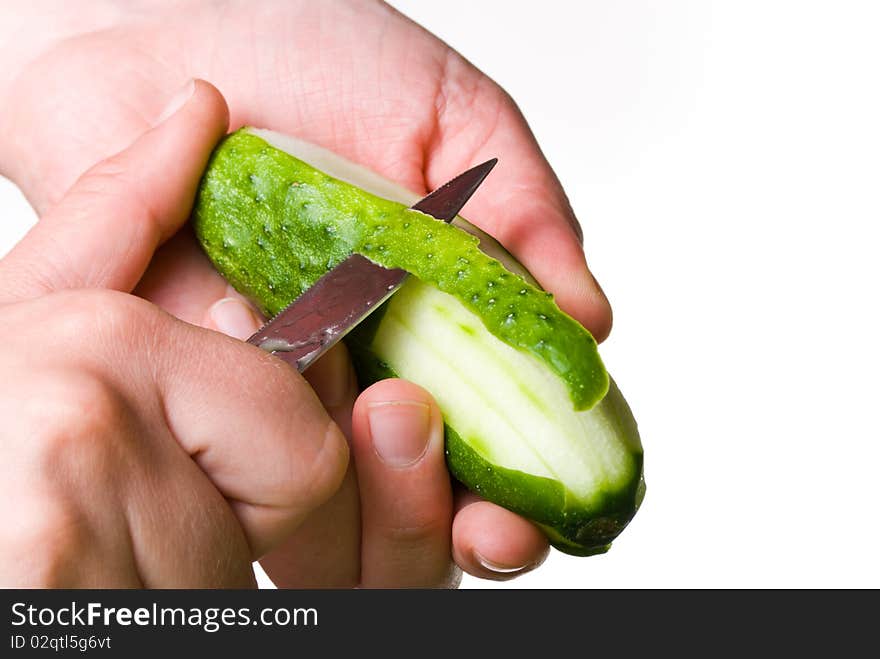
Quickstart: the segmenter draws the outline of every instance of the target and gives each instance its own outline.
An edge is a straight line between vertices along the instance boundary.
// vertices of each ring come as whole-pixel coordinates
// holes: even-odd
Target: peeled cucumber
[[[401,267],[412,274],[401,289],[346,337],[362,385],[387,377],[403,377],[431,391],[445,416],[447,464],[455,477],[483,497],[535,521],[559,550],[578,555],[602,553],[633,517],[643,497],[642,447],[630,408],[605,370],[591,333],[558,308],[553,299],[496,241],[458,217],[452,227],[409,208],[418,196],[353,163],[313,145],[269,131],[246,128],[229,135],[214,152],[201,183],[193,217],[196,236],[220,274],[269,316],[278,312],[336,264],[355,251],[385,267]]]

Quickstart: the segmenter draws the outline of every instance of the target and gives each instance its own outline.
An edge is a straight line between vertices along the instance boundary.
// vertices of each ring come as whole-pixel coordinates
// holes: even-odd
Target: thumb
[[[207,82],[190,80],[171,100],[160,123],[142,135],[125,150],[95,165],[78,180],[57,206],[51,209],[0,264],[0,301],[32,297],[56,290],[71,288],[109,288],[128,292],[132,290],[145,271],[156,249],[176,232],[188,218],[200,178],[215,145],[227,130],[228,109],[219,91]]]

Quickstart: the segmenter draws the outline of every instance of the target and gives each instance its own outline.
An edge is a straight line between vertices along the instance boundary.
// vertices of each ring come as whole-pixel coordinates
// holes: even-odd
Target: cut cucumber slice
[[[346,338],[363,384],[387,377],[401,376],[426,388],[435,396],[446,421],[448,463],[453,474],[470,488],[539,524],[560,550],[581,555],[603,552],[635,513],[643,495],[642,452],[635,421],[619,390],[608,378],[591,334],[557,307],[554,301],[496,241],[458,217],[452,227],[408,208],[418,196],[368,170],[314,145],[264,130],[243,129],[229,136],[215,151],[204,177],[194,212],[195,233],[220,273],[268,314],[277,312],[336,264],[355,251],[384,266],[403,268],[414,274],[394,296]]]

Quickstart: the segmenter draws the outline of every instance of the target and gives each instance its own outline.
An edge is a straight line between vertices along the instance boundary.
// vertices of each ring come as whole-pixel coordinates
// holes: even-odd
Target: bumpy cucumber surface
[[[617,387],[610,383],[591,334],[565,313],[495,241],[456,218],[470,233],[406,208],[417,196],[364,169],[316,147],[266,131],[244,129],[228,137],[217,149],[204,176],[194,214],[195,231],[209,257],[229,282],[269,314],[276,313],[342,259],[355,251],[386,267],[400,267],[414,274],[400,290],[347,338],[362,383],[399,375],[431,390],[445,415],[448,464],[455,477],[482,495],[537,522],[556,546],[572,554],[603,552],[636,512],[643,493],[642,452],[635,421]]]

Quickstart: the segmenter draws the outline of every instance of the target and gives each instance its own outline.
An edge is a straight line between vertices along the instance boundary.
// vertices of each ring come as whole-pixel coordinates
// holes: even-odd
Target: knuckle
[[[103,292],[105,296],[104,314],[110,319],[116,319],[128,327],[145,323],[156,323],[159,317],[158,307],[140,297],[129,294],[108,290]]]
[[[405,548],[420,548],[434,545],[440,541],[448,542],[450,534],[449,521],[435,516],[422,515],[417,512],[414,514],[410,513],[406,519],[387,523],[381,526],[382,533],[394,546]]]
[[[339,488],[347,470],[349,455],[348,443],[343,433],[335,422],[328,420],[323,436],[323,440],[320,448],[314,458],[310,471],[314,478],[309,488],[316,499],[322,502],[330,498]]]
[[[435,100],[435,109],[440,124],[450,130],[478,131],[485,134],[483,142],[487,141],[496,128],[500,118],[517,111],[516,103],[510,95],[499,85],[479,71],[459,54],[448,49],[443,55]]]
[[[132,196],[138,201],[140,187],[137,168],[133,168],[127,151],[122,151],[95,164],[78,179],[65,201],[80,212],[87,215],[93,213],[96,205],[102,206],[117,203],[126,208],[131,208]]]
[[[118,292],[109,290],[94,289],[78,291],[63,291],[55,294],[54,299],[58,317],[58,330],[72,337],[90,336],[94,333],[99,320],[103,318],[118,318],[127,317],[131,312],[131,306],[124,301],[125,295]]]
[[[119,186],[126,186],[128,174],[118,154],[95,164],[78,179],[63,199],[65,211],[73,219],[77,221],[86,221],[95,214],[96,210],[105,207],[109,204],[117,203],[117,199],[123,196]]]
[[[328,420],[320,440],[309,442],[287,442],[286,463],[275,479],[274,492],[272,498],[276,505],[296,508],[317,507],[329,499],[342,483],[348,464],[348,445],[342,432],[336,424]],[[304,450],[305,444],[312,444],[313,448]]]
[[[137,179],[138,173],[132,166],[125,151],[97,163],[80,178],[64,198],[65,213],[75,221],[88,221],[97,212],[125,216],[127,221],[119,227],[119,231],[133,231],[140,242],[157,244],[161,233],[161,223],[154,210],[154,205],[143,190],[143,184]]]
[[[52,331],[56,339],[79,345],[86,338],[92,345],[100,338],[113,342],[122,341],[129,344],[133,337],[153,336],[153,330],[159,316],[156,307],[144,300],[135,296],[112,290],[93,289],[85,291],[63,292],[56,294],[56,303],[57,319]]]
[[[126,183],[130,181],[129,168],[121,152],[108,157],[92,166],[77,183],[77,189],[87,194],[104,194],[120,183]]]
[[[96,325],[95,320],[95,315],[102,307],[103,291],[92,291],[74,292],[62,291],[50,296],[53,303],[55,317],[52,330],[53,344],[62,345],[69,350],[74,349],[78,354],[81,350],[83,341],[94,335]]]
[[[109,338],[114,339],[123,339],[127,344],[134,337],[146,331],[152,336],[151,330],[157,319],[156,308],[147,302],[134,296],[106,291],[110,295],[101,295],[100,305],[92,319],[93,325],[97,322],[99,331]]]
[[[78,564],[90,550],[91,534],[85,517],[77,512],[73,507],[57,500],[50,502],[33,502],[24,508],[19,508],[16,514],[4,524],[7,536],[4,545],[11,574],[25,585],[31,587],[54,588],[69,585],[73,582]]]
[[[121,437],[121,430],[127,422],[128,407],[123,397],[114,386],[99,377],[79,371],[61,373],[48,378],[42,387],[42,397],[30,442],[37,455],[40,472],[51,478],[80,477],[96,478],[111,468],[110,453]]]

